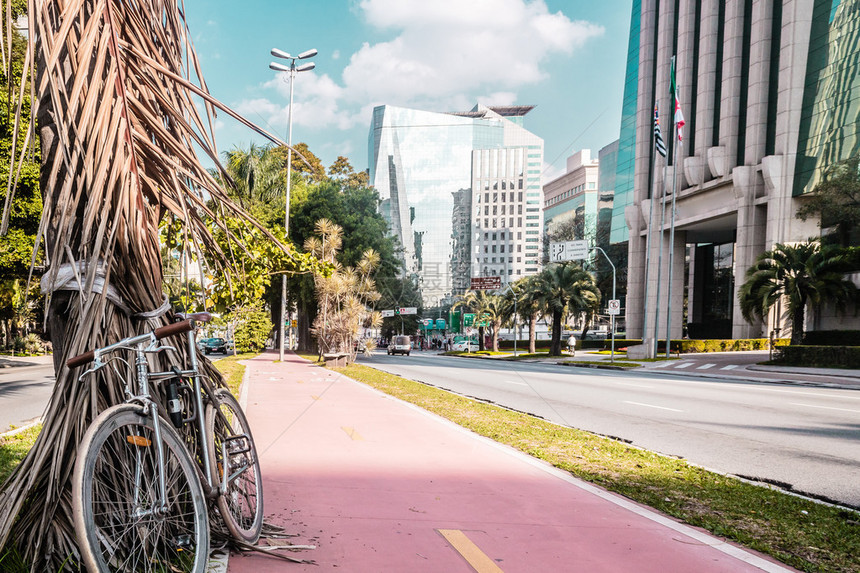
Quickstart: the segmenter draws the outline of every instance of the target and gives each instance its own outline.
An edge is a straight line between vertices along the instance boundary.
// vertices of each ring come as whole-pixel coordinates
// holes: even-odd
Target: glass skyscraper
[[[523,128],[523,117],[532,106],[487,107],[479,104],[467,112],[440,113],[389,106],[375,107],[368,143],[371,184],[377,189],[382,200],[380,208],[389,223],[390,231],[400,242],[406,272],[417,277],[425,308],[445,305],[454,296],[468,290],[470,277],[501,276],[503,283],[539,271],[542,218],[541,172],[543,163],[543,140]]]

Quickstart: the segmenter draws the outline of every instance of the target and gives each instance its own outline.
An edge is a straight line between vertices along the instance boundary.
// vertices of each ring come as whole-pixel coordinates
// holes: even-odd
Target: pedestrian
[[[574,335],[571,335],[568,339],[567,343],[568,345],[569,354],[572,356],[575,356],[575,353],[576,339]]]

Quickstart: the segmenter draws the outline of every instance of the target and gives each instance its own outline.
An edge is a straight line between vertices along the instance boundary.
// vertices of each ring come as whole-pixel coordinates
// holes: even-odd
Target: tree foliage
[[[817,309],[823,303],[831,303],[843,311],[848,303],[856,300],[857,294],[856,287],[845,275],[851,264],[845,250],[832,246],[821,246],[817,239],[795,245],[779,244],[760,255],[752,266],[746,270],[745,281],[737,294],[744,319],[751,323],[756,319],[764,319],[772,307],[780,301],[785,301],[785,314],[791,326],[791,344],[801,344],[805,322],[805,312],[808,304]]]
[[[561,356],[561,332],[563,318],[570,314],[594,312],[599,306],[601,299],[601,295],[592,275],[584,270],[577,263],[554,263],[547,267],[538,275],[537,290],[537,300],[544,313],[552,318],[552,327],[550,355]]]
[[[824,171],[822,180],[816,187],[797,212],[797,217],[804,221],[813,216],[820,217],[820,227],[825,228],[834,228],[833,232],[839,245],[846,246],[859,243],[857,231],[860,227],[860,155],[856,155],[833,165]]]

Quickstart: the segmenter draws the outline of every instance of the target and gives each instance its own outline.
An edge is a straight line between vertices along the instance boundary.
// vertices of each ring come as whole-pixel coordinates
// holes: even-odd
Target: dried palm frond
[[[12,540],[35,570],[59,570],[64,560],[78,561],[73,532],[69,484],[77,447],[88,424],[99,411],[122,400],[122,378],[112,373],[81,384],[64,364],[68,357],[169,322],[172,313],[143,315],[162,306],[162,272],[158,232],[159,223],[169,213],[185,224],[188,241],[220,257],[211,262],[223,270],[231,264],[210,231],[213,226],[230,235],[222,217],[251,218],[232,202],[197,157],[196,148],[218,165],[218,155],[212,134],[214,107],[222,110],[280,145],[284,144],[234,113],[208,94],[184,18],[183,1],[136,0],[29,0],[29,44],[25,68],[35,67],[39,75],[25,76],[17,90],[20,102],[30,90],[41,143],[43,211],[39,238],[43,238],[48,268],[41,282],[49,297],[47,320],[54,348],[56,384],[37,443],[0,492],[0,548]],[[33,124],[20,146],[18,166],[10,171],[10,180],[37,139]],[[202,98],[205,118],[194,103]],[[13,33],[7,17],[3,34]],[[229,181],[222,169],[218,177]],[[258,226],[274,242],[274,237]]]

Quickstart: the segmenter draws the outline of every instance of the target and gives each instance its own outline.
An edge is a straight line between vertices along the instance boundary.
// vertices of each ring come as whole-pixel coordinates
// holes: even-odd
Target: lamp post
[[[285,72],[289,73],[290,83],[290,94],[288,116],[288,142],[287,183],[285,201],[285,216],[284,220],[285,236],[288,240],[289,228],[289,213],[291,182],[292,140],[292,115],[294,84],[295,77],[298,72],[309,71],[315,67],[315,63],[308,63],[296,66],[296,61],[313,57],[318,53],[316,49],[312,49],[293,56],[277,48],[272,48],[270,54],[275,57],[290,60],[290,67],[272,61],[269,66],[272,70]],[[287,285],[287,278],[284,273],[282,280],[279,357],[280,361],[284,361],[284,346],[286,313]]]

